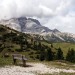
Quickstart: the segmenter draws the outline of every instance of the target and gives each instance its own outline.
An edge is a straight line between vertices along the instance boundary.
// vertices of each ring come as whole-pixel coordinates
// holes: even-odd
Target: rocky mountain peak
[[[30,20],[38,24],[39,25],[41,25],[39,21],[37,19],[29,18],[27,19]]]
[[[54,34],[55,33],[60,32],[59,30],[55,29],[53,29]]]

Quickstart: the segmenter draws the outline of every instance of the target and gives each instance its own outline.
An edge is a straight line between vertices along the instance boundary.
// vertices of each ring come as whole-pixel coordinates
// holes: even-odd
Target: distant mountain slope
[[[13,18],[8,20],[4,20],[0,21],[0,24],[2,24],[6,26],[16,30],[24,33],[35,34],[41,35],[43,38],[42,39],[53,42],[75,42],[75,34],[65,33],[63,33],[56,29],[52,30],[46,27],[41,25],[39,21],[37,19],[22,17],[18,18]]]
[[[54,33],[55,32],[51,32],[47,33],[40,34],[45,37],[43,38],[45,39],[52,42],[70,42],[74,43],[75,41],[75,34],[67,33],[58,32]]]

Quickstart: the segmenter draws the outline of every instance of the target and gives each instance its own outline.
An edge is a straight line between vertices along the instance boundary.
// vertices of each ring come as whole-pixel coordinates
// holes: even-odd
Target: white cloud
[[[5,0],[0,0],[1,4],[0,2],[0,6],[1,10],[0,8],[0,14],[2,18],[6,16],[8,17],[11,16],[9,17],[22,16],[34,16],[41,17],[39,16],[44,17],[48,17],[49,16],[50,17],[54,15],[56,13],[54,13],[57,6],[59,5],[60,1],[61,0],[54,0],[56,1],[50,0],[7,0],[9,1]]]
[[[66,32],[75,33],[75,17],[67,16],[57,16],[55,17],[54,17],[48,21],[47,22],[46,24],[45,22],[45,26],[47,26],[52,29],[55,29],[56,28],[60,30],[61,31]]]
[[[44,16],[49,17],[54,16],[54,14],[52,10],[52,9],[49,8],[45,6],[41,5],[39,5],[39,7],[41,11],[42,14],[39,16]]]
[[[70,32],[75,33],[75,28],[74,30],[75,26],[75,0],[0,0],[0,19],[10,18],[15,17],[25,16],[30,17],[34,17],[38,19],[41,23],[42,24],[52,29],[55,28],[56,28],[62,31]]]

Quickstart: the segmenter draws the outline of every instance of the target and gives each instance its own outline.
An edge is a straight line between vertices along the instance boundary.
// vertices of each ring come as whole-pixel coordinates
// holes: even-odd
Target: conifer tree
[[[53,53],[51,49],[52,48],[48,48],[46,54],[46,60],[49,61],[53,60],[53,56],[54,58]]]
[[[68,50],[68,52],[66,56],[66,60],[71,62],[75,62],[75,52],[73,48],[70,50]]]
[[[44,61],[45,59],[45,51],[43,50],[40,51],[39,59],[40,61]]]
[[[59,60],[63,60],[64,59],[62,49],[61,51],[61,47],[60,49],[59,47],[56,55],[56,59]]]

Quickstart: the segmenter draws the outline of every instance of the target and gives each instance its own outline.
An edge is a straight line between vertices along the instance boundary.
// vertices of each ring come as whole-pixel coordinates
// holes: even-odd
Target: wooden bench
[[[21,54],[13,54],[12,57],[13,55],[13,60],[14,64],[16,64],[16,60],[22,60],[23,64],[23,66],[26,66],[26,62],[27,58],[25,58],[25,56]]]

